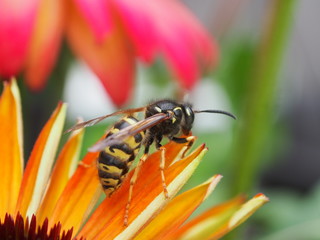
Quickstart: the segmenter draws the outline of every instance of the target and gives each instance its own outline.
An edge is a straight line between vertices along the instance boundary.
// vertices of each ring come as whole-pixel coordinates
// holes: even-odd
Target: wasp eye
[[[194,121],[194,113],[191,108],[192,107],[187,106],[186,105],[184,109],[185,119],[185,128],[187,128],[191,129],[192,125]]]
[[[193,113],[190,107],[186,107],[185,109],[187,116],[192,116],[193,114]]]
[[[182,116],[182,109],[179,107],[177,107],[173,109],[173,111],[176,117],[177,117],[181,118]]]

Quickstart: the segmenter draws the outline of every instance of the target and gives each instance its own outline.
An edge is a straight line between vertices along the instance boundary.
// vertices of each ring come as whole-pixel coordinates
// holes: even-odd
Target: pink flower
[[[39,90],[44,86],[47,78],[51,72],[56,60],[61,40],[63,25],[63,9],[60,0],[30,0],[26,1],[22,0],[0,0],[0,76],[6,78],[14,76],[24,70],[26,83],[32,90]]]
[[[117,105],[123,105],[131,94],[135,72],[136,58],[140,59],[146,63],[151,63],[158,57],[163,58],[173,75],[184,89],[190,90],[195,84],[205,69],[214,65],[217,59],[217,47],[209,35],[189,10],[180,2],[176,0],[135,0],[71,0],[67,1],[57,0],[31,0],[26,2],[21,0],[0,0],[0,76],[8,78],[23,71],[28,86],[35,91],[43,87],[55,63],[63,34],[64,32],[70,45],[76,55],[87,63],[98,76],[106,90]]]

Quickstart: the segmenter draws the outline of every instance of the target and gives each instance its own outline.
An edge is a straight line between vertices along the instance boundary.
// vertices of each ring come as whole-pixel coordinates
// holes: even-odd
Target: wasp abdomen
[[[98,160],[98,174],[103,188],[107,196],[111,195],[115,189],[121,185],[123,179],[129,170],[132,162],[135,158],[140,148],[141,142],[144,137],[144,133],[142,132],[132,136],[130,136],[120,143],[114,144],[105,148],[104,150],[100,152]],[[107,138],[124,128],[138,122],[138,120],[131,116],[127,116],[122,119],[115,124],[106,137]]]

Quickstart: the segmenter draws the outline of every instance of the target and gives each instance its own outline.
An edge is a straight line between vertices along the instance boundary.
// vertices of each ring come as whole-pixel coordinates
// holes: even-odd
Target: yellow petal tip
[[[217,174],[215,175],[206,182],[203,184],[207,184],[208,182],[210,183],[208,188],[207,191],[207,192],[204,198],[205,199],[213,192],[215,188],[222,178],[223,176],[219,174]]]
[[[258,209],[263,205],[269,201],[269,197],[268,199],[264,194],[260,193],[256,195],[255,196],[244,204],[242,206],[233,216],[230,220],[229,223],[229,227],[230,229],[234,228],[243,222],[247,219]]]

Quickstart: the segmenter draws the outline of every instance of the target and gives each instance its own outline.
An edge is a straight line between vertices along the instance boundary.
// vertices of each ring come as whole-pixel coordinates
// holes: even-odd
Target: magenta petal
[[[64,21],[64,9],[63,2],[59,0],[43,0],[39,7],[36,21],[32,37],[29,44],[25,67],[25,80],[30,90],[39,91],[43,88],[55,64],[59,51]]]
[[[0,3],[0,75],[4,77],[10,77],[17,74],[22,69],[25,59],[30,38],[32,33],[38,6],[40,0],[2,0]]]
[[[195,52],[198,56],[203,65],[206,66],[215,65],[217,61],[218,55],[218,48],[215,41],[213,39],[197,19],[193,16],[191,12],[186,8],[181,7],[180,2],[173,2],[172,5],[173,9],[175,5],[176,12],[179,12],[180,19],[178,19],[178,25],[182,25],[180,27],[181,31],[183,31],[182,36],[187,39]]]
[[[188,9],[183,6],[179,1],[169,1],[165,0],[161,3],[168,6],[176,14],[168,14],[163,5],[161,16],[166,15],[165,21],[158,25],[161,30],[162,35],[157,37],[160,39],[160,48],[167,62],[178,79],[185,88],[190,89],[194,86],[196,82],[201,76],[201,70],[212,66],[216,63],[218,52],[217,47],[212,40],[208,33],[197,20]],[[167,26],[170,26],[169,30]]]
[[[115,104],[119,106],[123,105],[128,99],[130,97],[133,86],[133,80],[135,73],[135,57],[130,42],[128,42],[126,37],[118,27],[114,27],[108,36],[102,41],[98,42],[92,30],[87,23],[82,14],[76,6],[70,4],[68,19],[66,27],[66,34],[73,51],[82,59],[86,62],[99,78]]]
[[[119,0],[110,2],[113,3],[120,14],[125,28],[127,33],[131,39],[135,48],[136,52],[144,61],[148,62],[153,60],[155,54],[157,43],[157,32],[154,26],[154,21],[151,21],[151,16],[155,11],[153,1],[136,1]]]
[[[112,27],[112,22],[108,7],[107,6],[107,2],[103,0],[74,0],[80,11],[86,20],[89,25],[90,25],[91,29],[99,41],[103,40],[110,31]]]
[[[122,22],[134,45],[137,53],[144,61],[153,61],[156,53],[162,55],[172,71],[181,83],[182,86],[188,89],[192,88],[200,76],[202,70],[214,64],[217,58],[217,48],[209,34],[201,25],[190,11],[181,3],[175,0],[134,0],[119,0],[113,1],[122,19]]]
[[[200,78],[200,73],[199,68],[196,57],[193,53],[189,51],[188,46],[185,42],[182,42],[177,39],[163,39],[162,46],[161,46],[163,54],[167,64],[168,64],[170,69],[174,74],[180,82],[183,87],[187,89],[191,89],[194,85],[196,81]]]

